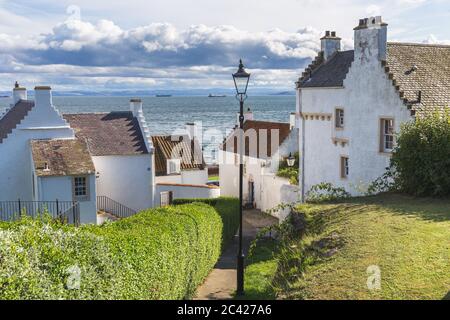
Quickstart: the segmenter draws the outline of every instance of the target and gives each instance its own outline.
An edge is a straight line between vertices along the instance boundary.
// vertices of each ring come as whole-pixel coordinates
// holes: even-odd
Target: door
[[[255,200],[255,196],[254,191],[255,191],[254,182],[252,181],[250,182],[249,183],[249,191],[248,204],[253,208]]]

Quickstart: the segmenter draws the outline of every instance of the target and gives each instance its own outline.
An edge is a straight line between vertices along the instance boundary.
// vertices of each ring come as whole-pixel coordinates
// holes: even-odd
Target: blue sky
[[[240,56],[252,72],[252,86],[262,88],[292,89],[302,69],[319,50],[319,39],[324,30],[336,30],[343,38],[344,48],[351,49],[354,28],[360,18],[375,15],[383,15],[383,19],[389,23],[389,41],[441,43],[450,43],[450,0],[383,0],[379,1],[345,0],[322,1],[310,0],[196,0],[192,1],[178,0],[140,0],[116,1],[91,0],[51,1],[47,0],[13,1],[0,0],[0,90],[9,90],[16,79],[31,88],[37,85],[47,84],[58,90],[95,90],[221,88],[231,86],[230,77]]]

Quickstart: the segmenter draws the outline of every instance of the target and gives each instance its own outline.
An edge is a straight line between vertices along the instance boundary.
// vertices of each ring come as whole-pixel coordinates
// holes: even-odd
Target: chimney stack
[[[294,112],[290,114],[290,130],[296,129],[298,128],[297,125],[297,114]]]
[[[49,86],[36,86],[34,90],[35,90],[35,105],[41,107],[52,107],[52,96],[51,87]]]
[[[195,137],[197,140],[201,140],[201,126],[198,125],[198,123],[192,122],[188,123],[186,123],[185,128],[185,129],[190,140],[194,139]]]
[[[244,113],[244,124],[247,120],[248,121],[254,120],[254,116],[253,113],[249,107],[246,112],[245,110]],[[239,123],[240,113],[237,113],[237,124],[239,127]]]
[[[337,37],[336,32],[334,31],[326,31],[325,36],[321,38],[321,51],[323,52],[325,61],[326,60],[328,60],[332,55],[341,50],[341,38]]]
[[[375,17],[360,19],[359,24],[356,28],[354,28],[355,33],[354,37],[355,41],[355,61],[363,64],[382,61],[386,60],[387,56],[387,29],[388,25],[382,21],[382,17],[380,16]]]
[[[130,100],[130,110],[133,114],[133,116],[138,117],[139,115],[139,113],[141,113],[143,109],[143,104],[141,99],[137,98],[134,98]]]
[[[13,105],[15,105],[21,100],[27,100],[27,92],[26,88],[22,87],[21,88],[19,84],[16,80],[15,85],[15,86],[13,90]]]

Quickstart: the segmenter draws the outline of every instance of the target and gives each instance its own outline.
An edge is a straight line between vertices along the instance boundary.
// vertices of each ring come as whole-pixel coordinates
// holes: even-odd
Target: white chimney
[[[296,113],[291,113],[290,116],[290,130],[297,128]]]
[[[35,105],[41,107],[52,107],[52,96],[51,87],[49,86],[36,86],[34,90],[35,90]]]
[[[130,110],[136,118],[138,116],[141,111],[142,113],[143,105],[142,100],[137,98],[135,98],[130,100]]]
[[[322,51],[324,55],[324,59],[327,60],[337,52],[341,50],[341,38],[337,37],[335,31],[326,31],[325,36],[321,38],[321,51]]]
[[[355,43],[355,62],[363,64],[374,62],[378,63],[380,61],[386,60],[387,54],[387,24],[383,22],[381,16],[361,19],[358,26],[354,29],[355,33],[354,37]]]
[[[246,112],[245,110],[244,113],[244,124],[246,121],[250,121],[254,120],[254,116],[253,113],[249,107]],[[240,120],[239,122],[240,118],[239,120],[240,116],[240,113],[237,113],[237,123],[239,126]]]
[[[199,125],[196,123],[190,122],[192,123],[186,123],[185,128],[185,129],[190,140],[191,140],[194,138],[198,139],[196,140],[201,140],[201,134]]]
[[[16,82],[13,91],[13,105],[15,105],[21,100],[27,100],[27,92],[26,88],[22,87],[19,86],[18,82]]]

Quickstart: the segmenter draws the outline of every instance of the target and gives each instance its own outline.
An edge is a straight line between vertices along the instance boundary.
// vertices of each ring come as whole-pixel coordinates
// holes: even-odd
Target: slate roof
[[[248,140],[246,137],[245,148],[245,155],[257,158],[266,158],[266,152],[268,157],[270,157],[276,153],[278,149],[289,135],[291,131],[289,123],[271,122],[263,121],[247,120],[244,124],[244,131],[248,136]],[[231,133],[222,146],[222,150],[229,151],[228,148],[234,153],[238,154],[238,136],[236,130]],[[276,149],[272,150],[272,130],[279,130],[279,142]],[[250,138],[251,134],[248,130],[255,130],[257,141],[251,141]],[[260,150],[260,146],[264,145],[266,143],[267,152]],[[267,141],[262,141],[266,136],[263,130],[266,130],[267,134]],[[256,148],[252,147],[256,144]],[[252,148],[249,147],[251,143]],[[228,146],[232,143],[231,147]]]
[[[385,70],[399,94],[399,96],[412,111],[421,113],[439,110],[450,105],[450,46],[400,43],[388,43],[387,50],[387,60],[382,62]],[[326,87],[341,87],[354,59],[354,51],[338,52],[327,61],[323,61],[323,54],[319,53],[318,57],[305,71],[297,84],[301,88]]]
[[[172,159],[181,159],[181,170],[204,170],[206,166],[203,157],[202,147],[200,145],[197,139],[192,140],[186,135],[181,135],[179,136],[152,136],[153,145],[155,150],[155,172],[156,176],[163,176],[167,175],[167,160]]]
[[[133,116],[132,112],[127,111],[125,112],[96,113],[68,114],[64,114],[63,117],[75,131],[77,138],[87,141],[90,153],[94,156],[125,155],[136,155],[149,154],[140,127],[138,120]]]
[[[354,50],[350,51],[344,51],[335,53],[328,61],[322,61],[321,64],[314,69],[312,65],[310,66],[311,72],[306,72],[303,79],[300,80],[299,84],[302,88],[323,87],[343,87],[343,82],[354,60]]]
[[[6,137],[11,133],[13,129],[15,129],[31,110],[34,106],[34,101],[21,100],[9,110],[7,112],[0,120],[0,142],[1,144]]]
[[[73,139],[71,140],[32,140],[30,143],[35,171],[37,176],[70,176],[90,174],[95,173],[95,168],[86,144],[83,140]],[[48,166],[48,170],[45,169],[46,162]]]

